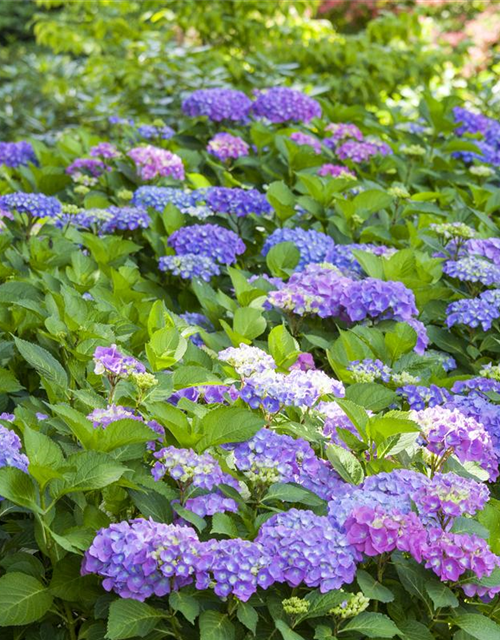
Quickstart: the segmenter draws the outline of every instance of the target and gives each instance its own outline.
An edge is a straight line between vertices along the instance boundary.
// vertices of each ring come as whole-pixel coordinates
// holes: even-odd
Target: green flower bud
[[[425,148],[419,145],[414,144],[412,145],[403,145],[400,147],[400,151],[405,154],[411,156],[419,157],[424,156],[426,152]]]
[[[283,608],[286,613],[290,615],[295,615],[307,613],[310,607],[310,602],[297,597],[292,597],[282,601]]]
[[[121,189],[117,194],[118,198],[125,201],[130,201],[133,197],[133,192],[130,191],[126,189]]]
[[[495,172],[492,168],[485,165],[479,165],[477,166],[472,166],[469,168],[469,172],[473,175],[481,177],[488,177],[493,176]]]
[[[136,385],[139,389],[144,390],[151,388],[157,385],[158,381],[156,377],[152,374],[145,372],[147,373],[132,373],[131,378]]]
[[[408,190],[403,186],[397,186],[397,185],[388,189],[388,193],[392,196],[396,198],[398,198],[405,199],[410,197],[410,194]]]
[[[345,594],[349,597],[339,605],[329,611],[330,614],[343,619],[354,617],[366,610],[370,602],[369,598],[365,597],[363,593],[359,592],[355,594]]]

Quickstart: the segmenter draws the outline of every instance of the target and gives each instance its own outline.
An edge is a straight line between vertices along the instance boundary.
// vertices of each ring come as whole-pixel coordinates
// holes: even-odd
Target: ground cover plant
[[[330,96],[274,84],[208,86],[182,92],[178,113],[167,120],[112,113],[95,123],[61,128],[25,140],[13,132],[0,145],[0,637],[9,640],[120,640],[130,638],[193,640],[355,640],[366,638],[493,640],[500,638],[500,497],[498,485],[500,449],[500,252],[498,174],[500,163],[500,122],[463,102],[457,93],[441,99],[422,89],[411,108],[387,101],[383,110],[334,102]]]

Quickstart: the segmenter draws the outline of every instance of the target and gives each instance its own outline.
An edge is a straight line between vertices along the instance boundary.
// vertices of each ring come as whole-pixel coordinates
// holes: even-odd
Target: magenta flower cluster
[[[185,176],[184,166],[181,158],[177,155],[167,150],[150,145],[146,145],[133,148],[128,152],[128,156],[133,160],[136,166],[138,173],[142,180],[148,181],[158,177],[171,177],[177,180],[184,180]]]
[[[242,138],[223,132],[216,134],[208,143],[207,148],[207,152],[223,162],[233,159],[238,159],[238,158],[249,155],[249,146]]]

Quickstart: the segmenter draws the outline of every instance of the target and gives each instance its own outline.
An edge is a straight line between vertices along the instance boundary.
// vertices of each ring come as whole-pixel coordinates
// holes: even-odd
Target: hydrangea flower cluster
[[[485,332],[490,329],[494,321],[500,318],[500,289],[494,289],[483,292],[476,298],[458,300],[450,304],[446,311],[447,316],[446,321],[447,326],[450,327],[461,324],[474,328],[481,326]]]
[[[277,368],[274,360],[271,356],[261,349],[241,343],[239,347],[231,347],[219,352],[218,357],[222,362],[225,362],[235,369],[236,373],[244,378],[249,377],[256,373],[261,373],[268,370]]]
[[[359,435],[355,426],[349,418],[336,402],[332,401],[331,402],[321,401],[314,409],[323,417],[324,421],[322,430],[322,434],[332,442],[344,448],[348,448],[346,444],[342,441],[338,435],[337,429],[341,428],[346,430],[357,436]]]
[[[256,540],[273,555],[273,559],[282,573],[284,581],[293,588],[303,583],[310,587],[318,587],[321,593],[336,589],[353,581],[356,573],[356,563],[360,558],[356,551],[349,543],[344,534],[334,527],[327,517],[317,516],[312,511],[290,510],[273,516],[262,526]]]
[[[217,513],[233,512],[234,513],[238,511],[238,505],[232,498],[228,498],[219,492],[214,492],[190,498],[186,500],[185,507],[200,517],[212,516]]]
[[[372,158],[379,155],[383,156],[392,154],[392,149],[386,143],[379,141],[365,141],[361,142],[354,140],[349,140],[336,148],[336,154],[341,160],[345,160],[349,159],[353,162],[358,163],[368,162]]]
[[[466,380],[457,380],[453,385],[451,390],[455,393],[467,393],[471,391],[475,391],[484,394],[491,392],[500,393],[500,382],[493,377],[491,378],[479,376]]]
[[[119,351],[116,344],[112,344],[111,347],[97,347],[94,352],[93,357],[95,365],[94,372],[98,375],[106,375],[112,379],[128,377],[134,373],[145,373],[146,370],[143,364],[131,356],[126,356]]]
[[[330,394],[340,397],[345,396],[345,389],[341,382],[333,379],[323,372],[316,370],[293,370],[287,375],[270,370],[266,370],[244,379],[244,383],[240,391],[240,397],[254,409],[260,406],[267,412],[274,413],[280,410],[282,406],[293,406],[303,408],[311,408],[324,396]]]
[[[351,361],[347,367],[347,370],[351,372],[355,382],[373,382],[377,380],[380,380],[387,383],[391,380],[392,371],[390,367],[384,364],[381,360],[376,359],[367,358],[361,361]]]
[[[324,141],[327,146],[333,148],[342,140],[351,138],[358,141],[362,141],[364,137],[360,129],[355,125],[351,123],[330,123],[325,128],[325,130],[332,134]]]
[[[37,161],[33,147],[29,142],[23,141],[18,142],[0,142],[0,165],[4,165],[8,167],[15,168],[28,165],[30,163],[37,164]]]
[[[312,98],[296,90],[285,87],[273,87],[259,92],[251,108],[252,114],[259,118],[264,118],[273,123],[294,122],[302,122],[306,123],[316,117],[321,117],[321,108],[318,102]]]
[[[349,599],[344,601],[340,604],[330,610],[329,614],[337,617],[343,620],[354,617],[358,615],[367,609],[370,603],[370,599],[365,596],[362,592],[358,592],[355,594],[349,594]]]
[[[179,276],[184,279],[200,278],[208,283],[211,278],[220,274],[220,268],[211,258],[194,254],[180,255],[182,256],[174,255],[164,256],[159,259],[159,270],[166,272],[170,272],[175,276]]]
[[[29,461],[27,456],[21,452],[22,445],[19,436],[13,431],[8,429],[0,424],[0,441],[1,445],[0,450],[0,467],[15,467],[26,473],[28,472]],[[10,421],[4,415],[9,416],[9,414],[1,414],[0,419]],[[15,419],[13,415],[11,419]]]
[[[194,225],[180,228],[169,237],[168,243],[176,252],[177,256],[184,256],[189,255],[206,257],[217,263],[229,265],[235,263],[238,255],[243,254],[246,248],[245,245],[239,236],[235,233],[221,226],[212,224],[206,224],[204,225]]]
[[[471,239],[475,237],[476,233],[474,229],[465,223],[459,222],[446,222],[444,223],[434,223],[430,224],[430,228],[438,235],[448,240],[457,239]]]
[[[191,209],[197,207],[200,203],[201,199],[200,192],[203,190],[185,190],[181,188],[171,187],[141,186],[135,191],[132,202],[135,206],[144,207],[151,207],[161,213],[169,203],[179,208],[181,212],[186,213]]]
[[[93,422],[94,428],[100,428],[104,429],[114,422],[125,419],[131,419],[139,421],[144,419],[140,416],[135,414],[131,408],[117,405],[111,405],[104,409],[96,408],[86,417]]]
[[[88,228],[95,228],[99,234],[109,234],[117,231],[123,231],[128,230],[133,231],[139,228],[148,228],[151,222],[150,218],[145,209],[141,207],[125,207],[111,206],[106,209],[95,209],[81,210],[75,214],[64,214],[61,219],[57,224],[59,226],[69,223],[79,227]]]
[[[195,117],[206,116],[210,120],[217,122],[225,120],[240,122],[246,122],[252,102],[243,92],[231,89],[219,88],[201,89],[193,92],[182,102],[182,110],[184,114],[190,117]]]
[[[486,258],[491,261],[497,266],[500,262],[500,238],[490,238],[482,239],[474,238],[467,241],[464,246],[464,249],[469,256],[480,256]]]
[[[202,314],[198,313],[188,312],[183,313],[179,316],[189,325],[196,325],[204,329],[208,332],[214,331],[214,326],[207,317]],[[190,336],[191,341],[197,346],[203,346],[204,344],[203,340],[200,335],[197,333]]]
[[[94,178],[101,176],[106,171],[112,170],[100,159],[94,158],[76,158],[66,169],[67,174],[75,178],[82,175],[88,175]]]
[[[490,480],[494,481],[498,476],[498,462],[495,455],[491,438],[481,423],[477,422],[473,417],[466,417],[457,409],[450,409],[437,406],[419,411],[411,411],[410,416],[421,428],[422,441],[429,451],[437,456],[434,467],[437,471],[449,455],[453,454],[463,463],[468,461],[477,463],[481,467],[488,472]]]
[[[334,178],[341,178],[345,179],[356,178],[355,172],[348,168],[342,165],[337,165],[330,163],[324,163],[318,171],[318,175],[323,177],[326,176],[330,176]]]
[[[272,247],[280,243],[287,242],[293,242],[300,253],[300,259],[296,268],[297,272],[303,270],[308,264],[324,262],[326,257],[333,249],[335,245],[333,240],[330,236],[312,229],[307,230],[297,227],[295,228],[281,228],[277,229],[267,237],[262,250],[262,255],[266,256]]]
[[[452,410],[456,409],[461,412],[464,416],[473,418],[478,422],[482,424],[492,440],[494,449],[497,456],[500,460],[500,406],[493,403],[480,393],[476,392],[472,392],[467,395],[454,395],[444,404],[445,408]]]
[[[422,410],[428,407],[432,407],[443,404],[451,399],[451,395],[447,389],[433,384],[428,386],[411,384],[406,384],[396,390],[398,395],[402,396],[412,410]]]
[[[345,484],[325,461],[317,457],[309,443],[302,439],[276,433],[268,429],[262,429],[249,440],[241,443],[224,445],[225,449],[232,452],[232,460],[236,468],[240,471],[253,483],[260,487],[276,483],[296,483],[314,492],[321,497],[328,499],[333,495],[341,495],[344,491]]]
[[[16,192],[0,196],[0,209],[10,212],[16,211],[21,214],[26,214],[31,217],[36,218],[58,218],[62,212],[62,207],[60,202],[54,197],[36,193]]]
[[[325,261],[335,266],[348,276],[351,273],[362,275],[364,270],[358,261],[353,252],[355,250],[364,251],[376,256],[389,257],[394,254],[397,250],[383,245],[377,245],[366,243],[356,243],[354,244],[340,245],[338,244],[334,245],[326,256]]]
[[[312,135],[298,131],[290,134],[290,139],[297,144],[301,146],[308,146],[312,148],[316,154],[321,154],[322,150],[321,143]]]
[[[167,150],[150,145],[148,145],[132,148],[127,154],[134,162],[141,179],[146,180],[151,180],[157,177],[165,177],[169,176],[178,180],[184,180],[185,176],[184,166],[181,158],[175,154]]]
[[[452,155],[456,157],[461,157],[465,162],[470,163],[477,159],[484,162],[498,166],[500,165],[500,123],[483,115],[472,112],[460,107],[454,107],[454,114],[455,122],[460,125],[455,130],[457,135],[461,136],[465,133],[475,134],[479,133],[483,135],[483,140],[475,140],[474,143],[479,149],[480,153],[465,151],[456,152]]]
[[[207,148],[207,152],[223,162],[245,156],[249,155],[249,146],[242,138],[223,132],[216,134],[208,143]]]
[[[247,189],[223,187],[209,187],[204,192],[206,203],[214,213],[225,213],[243,217],[253,213],[257,215],[267,215],[272,214],[273,210],[265,195],[254,189]],[[198,190],[200,194],[201,198],[201,190]]]
[[[160,597],[193,582],[196,561],[199,554],[199,539],[192,528],[165,524],[143,519],[136,519],[129,522],[114,523],[98,532],[90,547],[85,554],[81,571],[82,575],[94,573],[103,577],[103,588],[107,591],[113,591],[122,597],[142,601],[153,595]]]
[[[159,126],[146,124],[137,125],[136,130],[139,137],[145,140],[150,140],[155,138],[165,140],[167,140],[171,138],[175,135],[175,131],[170,127],[166,125]]]
[[[109,159],[113,159],[117,158],[121,155],[117,148],[112,144],[108,142],[101,142],[91,148],[89,152],[89,156]]]
[[[458,280],[468,282],[479,282],[486,286],[492,286],[500,284],[500,266],[496,265],[481,257],[470,256],[454,260],[448,260],[443,265],[443,272],[447,275]]]

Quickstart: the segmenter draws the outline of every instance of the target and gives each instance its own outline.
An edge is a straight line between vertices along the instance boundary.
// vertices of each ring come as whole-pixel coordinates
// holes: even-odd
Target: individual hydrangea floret
[[[199,556],[200,543],[194,530],[188,527],[165,524],[143,519],[136,519],[129,522],[114,523],[98,532],[91,545],[85,554],[81,571],[82,575],[97,574],[104,578],[102,585],[106,591],[113,591],[123,598],[128,598],[142,601],[153,595],[161,597],[184,586],[193,582],[196,562]]]
[[[227,265],[234,264],[237,260],[237,256],[243,254],[246,248],[244,243],[236,233],[221,226],[212,224],[206,224],[204,225],[194,225],[180,228],[169,237],[168,243],[175,251],[178,256],[182,256],[188,254],[207,257],[216,262]]]
[[[225,496],[219,492],[213,492],[206,494],[187,499],[184,507],[186,508],[202,518],[215,515],[217,513],[224,513],[229,512],[236,513],[238,510],[238,505],[234,499]]]
[[[128,156],[134,161],[140,176],[143,180],[151,180],[158,177],[165,177],[169,176],[178,180],[184,180],[185,176],[184,166],[181,158],[175,154],[167,150],[150,145],[135,147],[128,152]]]
[[[252,105],[251,110],[254,116],[260,118],[264,118],[273,123],[281,123],[290,121],[295,122],[308,122],[314,118],[321,117],[321,107],[314,99],[296,90],[285,87],[275,87],[258,92],[256,99]]]
[[[262,251],[262,255],[266,256],[272,247],[283,242],[293,242],[300,253],[300,259],[296,268],[297,272],[303,270],[308,264],[324,262],[326,257],[333,249],[335,245],[333,239],[325,234],[312,229],[306,230],[299,227],[295,228],[286,228],[276,229],[265,241]]]
[[[19,437],[15,432],[1,425],[0,426],[0,441],[1,445],[0,452],[0,467],[15,467],[26,473],[28,472],[29,461],[27,456],[21,452],[22,445]],[[11,414],[1,414],[0,419],[12,422],[9,418]]]
[[[243,189],[235,187],[231,188],[227,187],[208,187],[204,193],[207,204],[213,212],[217,213],[232,214],[240,217],[244,217],[252,213],[259,215],[270,215],[273,211],[272,207],[264,194],[255,189]]]
[[[244,603],[256,592],[258,587],[266,589],[277,580],[281,581],[282,573],[271,552],[265,545],[236,538],[231,540],[212,540],[203,544],[200,560],[197,564],[197,570],[196,585],[197,589],[213,588],[216,595],[222,598],[226,598],[232,594]]]
[[[202,89],[193,92],[182,102],[182,110],[186,116],[194,117],[207,116],[209,120],[217,122],[227,120],[241,122],[246,122],[252,102],[243,92],[232,89],[218,88]]]
[[[290,134],[290,139],[297,144],[301,146],[308,146],[312,148],[316,154],[321,154],[322,150],[321,143],[312,135],[297,131]]]
[[[356,562],[360,559],[359,555],[343,534],[331,522],[327,517],[317,516],[312,511],[291,510],[272,516],[261,528],[257,539],[274,557],[274,561],[283,575],[283,580],[293,588],[303,584],[312,588],[318,587],[321,593],[341,588],[345,584],[351,583],[354,579],[356,571]]]
[[[208,143],[207,148],[207,152],[223,162],[249,155],[249,146],[242,138],[223,132],[216,134]]]
[[[342,165],[337,165],[330,163],[324,163],[318,171],[318,175],[323,177],[326,176],[330,176],[334,178],[352,179],[356,179],[356,175],[354,171]]]
[[[15,192],[10,194],[0,196],[0,209],[10,212],[16,211],[21,214],[26,214],[34,218],[59,218],[62,213],[62,207],[60,202],[54,197],[36,193]]]
[[[8,167],[15,168],[21,166],[25,166],[31,163],[37,165],[37,161],[33,147],[28,141],[21,141],[19,142],[0,142],[0,165],[4,165]]]
[[[241,343],[238,347],[230,347],[219,352],[218,357],[222,362],[225,362],[235,369],[236,373],[244,378],[249,377],[256,373],[259,373],[277,368],[274,360],[271,356],[261,349]]]
[[[259,487],[267,486],[276,483],[296,483],[312,491],[324,499],[328,499],[333,495],[341,495],[344,491],[345,484],[325,461],[317,457],[310,444],[300,438],[296,439],[290,436],[276,433],[268,429],[262,429],[249,440],[241,443],[224,445],[225,449],[232,452],[232,459],[235,467],[247,477],[249,481]]]
[[[178,256],[164,256],[159,259],[159,270],[166,272],[170,272],[174,275],[186,279],[200,278],[208,283],[214,276],[220,275],[220,266],[209,257],[191,253]]]
[[[109,376],[117,378],[122,377],[127,377],[134,373],[144,373],[146,370],[143,364],[134,358],[123,354],[119,351],[116,344],[112,344],[111,347],[97,347],[94,352],[93,357],[95,365],[94,371],[97,375],[101,375],[105,374]]]
[[[473,418],[464,416],[459,410],[436,406],[419,411],[410,411],[410,418],[420,426],[422,442],[426,447],[436,458],[434,465],[435,470],[439,470],[443,463],[450,454],[454,454],[462,463],[469,462],[474,462],[487,471],[491,482],[498,477],[498,462],[495,455],[491,438],[483,426]]]

